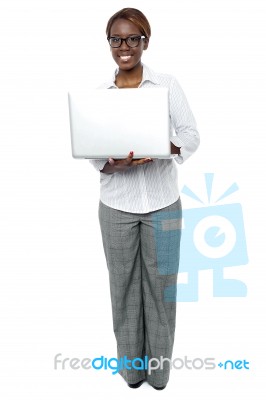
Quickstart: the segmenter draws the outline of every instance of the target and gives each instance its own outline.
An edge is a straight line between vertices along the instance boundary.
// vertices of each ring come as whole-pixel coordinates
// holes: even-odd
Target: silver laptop
[[[134,151],[134,158],[150,157],[157,158],[170,158],[170,130],[168,92],[168,88],[147,88],[145,89],[93,89],[81,91],[72,91],[68,94],[72,152],[73,158],[125,158],[130,151]]]

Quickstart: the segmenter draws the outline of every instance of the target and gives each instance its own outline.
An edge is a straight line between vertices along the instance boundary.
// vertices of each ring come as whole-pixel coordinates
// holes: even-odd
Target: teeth
[[[128,61],[129,60],[131,56],[120,56],[121,60],[124,61]]]

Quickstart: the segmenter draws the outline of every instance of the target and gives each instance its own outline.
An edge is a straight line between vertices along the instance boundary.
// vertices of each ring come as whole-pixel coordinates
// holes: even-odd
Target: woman
[[[194,119],[182,90],[174,77],[169,75],[156,73],[141,62],[142,52],[148,48],[151,31],[149,23],[143,13],[133,8],[124,8],[112,16],[108,22],[106,32],[112,55],[118,67],[112,79],[101,87],[111,89],[165,87],[169,88],[170,121],[176,136],[170,136],[172,157],[168,159],[134,159],[133,149],[122,159],[89,160],[100,173],[101,190],[100,192],[99,217],[105,254],[109,273],[113,320],[113,325],[117,343],[118,360],[126,356],[127,360],[154,358],[158,360],[165,358],[171,359],[174,341],[176,313],[176,298],[167,301],[165,295],[167,288],[176,288],[178,267],[181,223],[181,205],[177,183],[177,165],[186,160],[199,146],[199,137]],[[131,388],[138,388],[145,380],[158,391],[164,389],[169,379],[170,365],[166,360],[160,368],[155,360],[154,370],[147,372],[140,360],[138,365],[134,362],[134,367],[124,367],[119,372]],[[170,231],[170,236],[164,236],[164,231]]]

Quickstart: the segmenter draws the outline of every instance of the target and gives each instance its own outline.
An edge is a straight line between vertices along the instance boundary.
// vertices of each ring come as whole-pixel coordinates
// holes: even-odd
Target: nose
[[[129,50],[129,47],[126,42],[126,39],[122,39],[122,43],[121,44],[120,49],[125,50]]]

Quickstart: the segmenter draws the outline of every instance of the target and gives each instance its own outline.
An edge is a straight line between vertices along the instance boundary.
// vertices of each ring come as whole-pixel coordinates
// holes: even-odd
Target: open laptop
[[[73,158],[125,158],[130,151],[134,151],[134,158],[152,157],[157,158],[170,158],[170,132],[168,92],[168,88],[147,88],[142,90],[136,89],[92,89],[81,91],[72,91],[68,93],[72,152]]]

